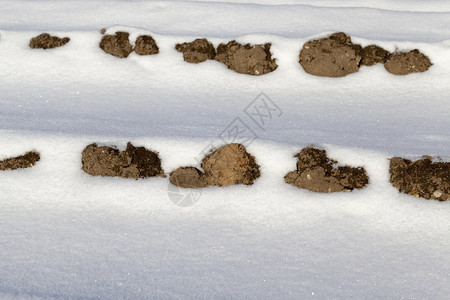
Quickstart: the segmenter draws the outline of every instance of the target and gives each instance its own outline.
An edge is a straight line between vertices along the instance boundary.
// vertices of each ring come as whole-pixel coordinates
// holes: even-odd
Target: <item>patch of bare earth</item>
[[[356,45],[351,42],[351,37],[342,32],[340,33],[336,33],[327,38],[324,38],[310,41],[304,44],[299,56],[299,62],[307,73],[318,76],[333,77],[342,77],[358,71],[362,58],[362,49],[360,45]]]
[[[128,57],[133,50],[133,48],[129,40],[129,33],[125,32],[116,32],[115,35],[104,35],[100,43],[100,48],[106,53],[120,58],[124,58]]]
[[[216,55],[216,51],[212,43],[210,43],[207,39],[203,38],[204,39],[197,39],[192,42],[179,44],[175,45],[176,50],[184,54],[183,55],[184,61],[191,63],[198,63],[203,62],[207,60],[213,60]]]
[[[405,52],[393,53],[385,64],[385,69],[389,72],[395,75],[405,75],[418,72],[423,72],[427,71],[432,64],[429,58],[417,49],[411,50],[413,51]]]
[[[104,52],[117,57],[121,58],[125,58],[129,56],[131,52],[135,51],[139,55],[153,55],[159,53],[159,48],[156,42],[151,36],[147,35],[142,35],[138,37],[135,42],[135,47],[132,46],[129,40],[129,33],[125,32],[116,32],[115,35],[108,35],[104,35],[101,41],[99,46]],[[105,34],[106,30],[102,28],[101,33]]]
[[[390,183],[401,192],[427,199],[434,199],[442,201],[450,200],[450,162],[433,162],[431,157],[424,156],[424,158],[414,161],[398,157],[395,157],[390,160]]]
[[[136,39],[134,51],[139,55],[152,55],[157,54],[159,53],[159,49],[155,41],[151,36],[147,35],[141,35]]]
[[[370,45],[363,48],[362,49],[362,58],[360,64],[363,65],[368,66],[372,66],[378,63],[382,63],[383,64],[387,62],[391,55],[392,54],[388,51],[376,45]]]
[[[259,165],[257,164],[254,156],[248,153],[243,145],[234,143],[223,146],[205,156],[201,164],[203,172],[194,167],[180,167],[170,174],[170,182],[175,185],[186,188],[200,188],[208,186],[224,186],[240,184],[251,185],[256,179],[260,177]]]
[[[328,158],[325,150],[315,149],[317,148],[308,147],[301,150],[302,151],[294,156],[298,158],[297,171],[289,172],[285,177],[285,182],[294,186],[315,192],[324,193],[347,191],[351,191],[354,189],[360,189],[364,187],[368,184],[368,177],[364,168],[360,167],[340,166],[336,167],[337,162]]]
[[[30,48],[35,49],[50,49],[63,46],[69,42],[71,40],[68,37],[60,38],[56,36],[51,36],[51,35],[47,33],[43,33],[38,36],[31,39],[29,45]]]
[[[171,183],[177,186],[185,188],[202,188],[207,186],[206,180],[205,178],[205,174],[198,169],[194,167],[180,167],[171,173],[169,179]]]
[[[82,169],[87,173],[94,176],[106,176],[130,178],[143,178],[159,176],[161,177],[165,177],[164,173],[161,167],[161,161],[157,153],[149,150],[143,147],[135,147],[129,142],[125,151],[119,151],[118,149],[106,146],[99,146],[95,143],[87,146],[82,153]]]
[[[262,45],[257,44],[252,46],[248,44],[243,45],[231,40],[228,44],[220,44],[217,49],[217,53],[214,59],[223,63],[230,69],[242,74],[257,75],[261,75],[269,73],[275,70],[278,66],[272,56],[270,50],[271,44],[269,43]]]
[[[39,153],[34,151],[30,151],[23,155],[3,160],[0,161],[0,169],[1,171],[10,170],[33,167],[40,159],[40,155]]]

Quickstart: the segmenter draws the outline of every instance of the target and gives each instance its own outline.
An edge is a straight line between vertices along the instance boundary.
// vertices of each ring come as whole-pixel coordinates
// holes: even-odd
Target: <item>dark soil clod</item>
[[[133,48],[129,41],[129,33],[125,32],[116,32],[115,35],[104,35],[100,43],[100,47],[104,52],[117,57],[122,58],[126,58],[133,50]]]
[[[192,42],[188,43],[178,44],[175,46],[176,50],[183,53],[184,61],[191,63],[198,63],[214,59],[216,55],[215,49],[212,43],[210,43],[207,39],[203,38],[204,39],[197,39]]]
[[[362,57],[362,46],[353,44],[350,37],[344,33],[336,33],[327,38],[310,41],[304,44],[299,56],[299,62],[307,73],[318,76],[331,77],[342,77],[358,71]]]
[[[0,169],[1,171],[10,170],[33,167],[34,166],[36,162],[40,160],[40,155],[39,153],[34,151],[30,151],[23,155],[11,158],[10,158],[0,161]]]
[[[217,49],[217,53],[214,59],[225,64],[229,68],[239,73],[253,75],[261,75],[269,73],[275,70],[278,66],[272,56],[270,50],[271,44],[267,43],[263,45],[255,45],[251,46],[250,44],[242,45],[235,41],[231,41],[227,44],[220,44]]]
[[[30,48],[35,49],[50,49],[63,46],[69,42],[71,40],[68,37],[60,38],[56,36],[51,36],[51,35],[47,33],[43,33],[38,36],[31,39],[29,44]]]
[[[132,158],[131,165],[136,166],[139,172],[139,177],[143,178],[164,175],[161,166],[161,161],[157,153],[146,149],[145,147],[135,147],[129,142],[127,145],[126,151]]]
[[[347,166],[334,167],[337,162],[328,158],[325,150],[315,149],[317,148],[308,147],[301,150],[295,157],[298,157],[297,170],[289,173],[285,176],[285,182],[294,186],[316,192],[323,193],[327,193],[345,191],[351,191],[354,189],[360,189],[364,187],[368,184],[368,178],[365,169],[361,167],[356,168]]]
[[[170,178],[171,183],[184,188],[199,188],[209,186],[224,186],[240,184],[251,185],[260,175],[259,166],[256,162],[254,156],[248,153],[243,145],[234,143],[223,146],[211,153],[205,156],[201,165],[205,173],[193,167],[181,167],[171,173]]]
[[[385,64],[385,69],[389,72],[395,75],[406,75],[412,73],[419,72],[423,72],[427,71],[432,64],[427,56],[422,53],[417,49],[407,52],[393,53]]]
[[[362,51],[362,56],[361,65],[370,66],[380,63],[384,64],[390,58],[391,54],[390,52],[378,46],[374,45],[370,45],[368,46],[363,48]]]
[[[158,176],[164,177],[164,173],[161,167],[161,162],[158,154],[143,147],[135,147],[129,142],[125,151],[120,151],[117,149],[105,146],[99,146],[95,143],[87,146],[82,153],[82,169],[87,173],[94,176],[108,176],[130,178],[144,178]]]
[[[416,161],[412,161],[398,157],[393,157],[390,162],[390,181],[393,186],[397,188],[400,192],[404,192],[408,194],[427,199],[436,199],[442,201],[450,200],[450,162],[433,162],[430,157],[425,157]]]
[[[155,41],[151,36],[147,35],[141,35],[136,39],[135,46],[135,52],[139,55],[152,55],[157,54],[159,53],[159,49]]]

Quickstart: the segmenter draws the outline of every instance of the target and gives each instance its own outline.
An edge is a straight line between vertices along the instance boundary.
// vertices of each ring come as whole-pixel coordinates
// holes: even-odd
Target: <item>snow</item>
[[[203,191],[195,205],[181,208],[171,203],[168,179],[158,178],[137,181],[114,178],[93,178],[82,172],[79,154],[83,147],[95,139],[89,137],[77,138],[4,134],[1,143],[9,153],[18,153],[33,146],[41,150],[42,159],[35,168],[0,174],[2,196],[0,215],[3,240],[0,256],[2,275],[2,292],[14,295],[19,292],[26,295],[62,298],[128,298],[269,297],[286,298],[309,297],[313,291],[317,297],[360,297],[368,292],[372,297],[443,298],[448,292],[448,211],[442,203],[400,195],[388,182],[386,155],[374,152],[325,146],[331,157],[346,163],[365,165],[371,180],[369,188],[356,192],[327,195],[317,195],[285,185],[282,181],[284,174],[295,168],[294,154],[297,149],[255,140],[248,148],[261,165],[262,177],[252,187],[209,188]],[[139,139],[135,142],[160,152],[165,170],[170,170],[182,164],[195,164],[193,157],[208,144],[160,139]],[[109,138],[108,143],[126,146]]]
[[[450,3],[446,1],[433,0],[425,2],[421,1],[401,0],[395,2],[387,0],[376,1],[364,0],[342,0],[338,1],[330,0],[282,0],[278,1],[268,0],[248,0],[244,1],[234,0],[210,0],[206,1],[202,0],[187,0],[190,2],[210,2],[225,3],[248,4],[273,5],[304,5],[322,7],[345,8],[371,8],[387,10],[418,12],[448,12],[450,9]]]
[[[0,159],[37,149],[42,157],[34,168],[0,173],[0,299],[134,298],[446,298],[450,291],[450,231],[449,204],[402,195],[388,183],[388,158],[397,155],[416,158],[423,154],[437,155],[449,160],[450,130],[449,98],[450,58],[449,6],[443,1],[398,1],[394,2],[316,1],[249,1],[245,4],[228,2],[134,1],[0,1]],[[255,139],[247,148],[261,166],[262,175],[253,186],[213,187],[196,193],[193,206],[179,207],[174,202],[176,193],[190,196],[170,185],[167,178],[136,180],[91,177],[81,171],[81,150],[92,142],[125,147],[127,140],[159,152],[166,173],[185,165],[197,165],[202,152],[210,145],[223,145],[224,130],[236,117],[250,128]],[[365,45],[375,43],[391,51],[419,49],[429,57],[434,65],[425,73],[402,76],[390,75],[382,66],[364,67],[357,73],[343,78],[324,78],[307,75],[298,63],[298,54],[303,42],[341,29],[352,35],[353,41]],[[284,184],[283,176],[296,168],[295,153],[308,144],[320,145],[339,163],[365,166],[371,180],[368,188],[350,193],[319,195]],[[232,40],[255,43],[270,42],[279,67],[275,72],[257,78],[236,73],[214,60],[195,65],[185,63],[173,45],[205,36],[216,45]],[[125,60],[104,54],[98,47],[101,28],[130,31],[132,41],[140,34],[152,34],[161,51],[157,56],[139,56],[133,53]],[[260,128],[243,110],[265,96],[280,109]],[[28,40],[44,31],[72,38],[66,46],[46,51],[28,49]]]
[[[330,1],[299,1],[295,6],[293,0],[282,0],[288,5],[279,5],[277,1],[243,1],[252,3],[234,3],[222,1],[204,1],[200,2],[182,1],[140,1],[100,0],[55,1],[51,0],[37,1],[16,0],[12,1],[0,0],[1,10],[0,28],[6,30],[47,31],[54,30],[79,31],[98,30],[106,26],[123,25],[149,29],[160,34],[169,35],[187,35],[194,36],[201,35],[233,38],[239,36],[251,34],[273,34],[289,37],[305,37],[327,31],[344,31],[352,35],[381,40],[437,42],[448,39],[450,31],[449,1],[371,1]],[[258,5],[269,2],[277,5]]]
[[[129,29],[133,38],[142,33],[152,34],[160,47],[160,54],[148,57],[139,56],[133,53],[125,61],[105,54],[96,46],[101,36],[99,32],[53,32],[62,36],[69,36],[73,39],[63,48],[46,51],[27,49],[29,39],[39,33],[1,31],[0,51],[6,54],[0,57],[2,82],[1,93],[8,96],[3,102],[0,123],[2,129],[35,130],[73,134],[95,134],[120,136],[127,138],[147,135],[216,138],[234,118],[239,117],[245,122],[252,124],[243,111],[262,91],[284,111],[282,117],[273,119],[264,130],[254,129],[258,137],[284,143],[326,143],[388,151],[395,155],[414,154],[446,155],[449,144],[449,121],[447,109],[449,65],[448,46],[444,43],[378,42],[355,37],[355,41],[365,45],[376,42],[390,50],[419,48],[429,56],[434,65],[427,73],[398,77],[387,73],[382,66],[363,68],[357,73],[340,79],[315,77],[305,73],[298,63],[298,53],[302,44],[309,39],[290,39],[267,35],[236,37],[239,42],[273,43],[272,51],[277,58],[278,68],[275,73],[249,78],[245,75],[234,73],[218,62],[210,61],[197,65],[183,63],[181,54],[174,49],[175,42],[190,41],[196,37],[171,37],[157,35],[151,32],[122,26],[110,28],[110,32]],[[210,38],[215,45],[229,40],[221,38]],[[18,89],[16,84],[23,82],[26,77],[26,86]]]

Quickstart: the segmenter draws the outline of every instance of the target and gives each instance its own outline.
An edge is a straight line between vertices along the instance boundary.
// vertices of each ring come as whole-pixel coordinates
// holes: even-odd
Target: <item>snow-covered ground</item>
[[[244,4],[233,1],[0,1],[0,159],[37,149],[42,157],[34,168],[0,173],[0,298],[62,299],[79,298],[398,298],[446,298],[450,292],[450,204],[400,194],[388,183],[388,158],[395,155],[418,157],[425,154],[450,158],[450,5],[444,1],[286,1],[251,0]],[[166,177],[141,180],[91,177],[81,171],[81,150],[92,141],[124,147],[127,141],[159,151],[166,173],[182,165],[195,165],[206,147],[230,141],[226,134],[230,124],[241,124],[255,140],[247,147],[261,166],[262,177],[249,187],[208,188],[193,194],[173,188]],[[342,78],[324,78],[307,75],[298,63],[299,50],[305,41],[340,30],[352,35],[353,41],[365,45],[375,43],[391,51],[419,48],[435,64],[425,73],[394,77],[381,66],[362,67],[359,72]],[[284,174],[295,169],[294,153],[311,144],[322,146],[341,163],[366,166],[371,184],[359,192],[322,195],[300,190],[283,183]],[[257,77],[234,73],[215,60],[195,65],[185,63],[173,45],[205,36],[216,45],[232,40],[255,43],[272,42],[272,52],[279,66],[275,72]],[[98,46],[101,28],[130,31],[132,41],[141,33],[152,34],[161,51],[157,56],[139,56],[133,53],[125,60],[106,55]],[[28,49],[29,38],[45,32],[72,38],[66,46],[46,51]],[[245,114],[263,100],[279,108],[262,126]],[[182,208],[175,204],[179,196],[193,197],[194,205]]]

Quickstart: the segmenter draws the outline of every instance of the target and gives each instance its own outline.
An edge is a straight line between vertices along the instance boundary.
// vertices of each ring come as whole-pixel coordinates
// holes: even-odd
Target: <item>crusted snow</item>
[[[450,203],[430,201],[398,193],[388,182],[388,157],[399,155],[415,158],[427,153],[449,159],[450,133],[450,55],[450,10],[445,1],[396,1],[364,2],[344,1],[338,5],[332,1],[249,1],[245,4],[217,1],[200,2],[166,1],[0,1],[0,159],[35,149],[41,152],[41,160],[33,168],[0,173],[0,299],[143,298],[447,298],[450,291]],[[171,186],[167,178],[136,180],[91,177],[81,171],[81,150],[92,141],[125,147],[127,140],[159,152],[166,173],[184,165],[196,165],[206,147],[231,141],[226,130],[233,121],[245,123],[255,140],[247,147],[261,166],[262,175],[254,185],[204,189],[194,195],[192,207],[175,206],[173,194],[190,195]],[[430,57],[433,65],[426,73],[392,76],[382,66],[362,67],[358,73],[341,78],[324,78],[307,75],[298,63],[299,48],[308,40],[336,31],[346,31],[362,46],[375,43],[391,51],[418,49]],[[322,147],[339,163],[365,166],[370,177],[368,188],[350,193],[319,195],[284,184],[283,176],[297,166],[293,154],[311,143]],[[206,36],[214,45],[234,39],[243,43],[272,43],[271,50],[279,66],[275,72],[257,77],[234,73],[215,60],[196,65],[185,63],[173,45]],[[98,46],[101,28],[130,31],[132,41],[140,34],[151,34],[161,50],[157,56],[139,56],[133,53],[125,60],[106,55]],[[66,46],[50,50],[30,50],[28,40],[44,31],[72,38]],[[261,94],[278,108],[260,127],[244,111],[261,101]]]

